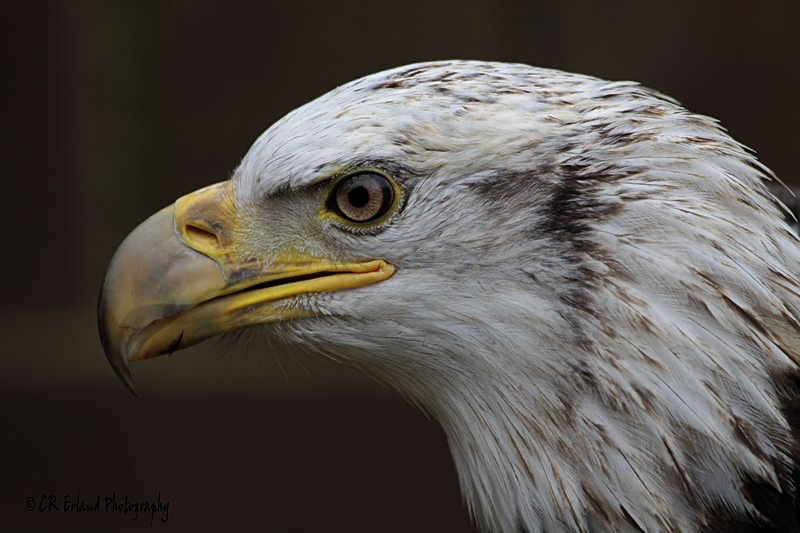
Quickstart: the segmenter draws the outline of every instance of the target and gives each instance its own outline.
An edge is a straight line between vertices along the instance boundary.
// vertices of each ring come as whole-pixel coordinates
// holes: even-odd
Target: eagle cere
[[[446,61],[399,67],[348,83],[289,113],[258,138],[230,179],[189,194],[151,217],[129,235],[112,259],[101,292],[97,315],[104,348],[113,368],[132,389],[127,362],[170,352],[222,333],[255,326],[286,348],[313,351],[357,367],[392,386],[435,417],[446,432],[465,500],[484,531],[718,531],[745,527],[797,532],[798,420],[796,416],[800,354],[800,245],[765,183],[776,178],[711,118],[687,112],[675,100],[631,82],[616,82],[523,65],[469,61]]]

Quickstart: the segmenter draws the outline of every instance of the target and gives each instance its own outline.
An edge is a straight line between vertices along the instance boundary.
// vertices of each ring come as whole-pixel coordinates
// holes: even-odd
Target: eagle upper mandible
[[[258,138],[230,179],[186,195],[145,221],[126,238],[110,263],[98,306],[101,337],[111,365],[130,387],[128,362],[177,350],[218,334],[255,326],[285,345],[317,352],[355,366],[389,384],[434,416],[445,429],[465,498],[479,525],[486,531],[725,531],[743,528],[797,532],[798,421],[796,408],[800,357],[800,244],[764,183],[774,176],[712,119],[686,111],[675,100],[631,82],[616,82],[523,65],[472,61],[445,61],[405,66],[352,81],[289,113]]]

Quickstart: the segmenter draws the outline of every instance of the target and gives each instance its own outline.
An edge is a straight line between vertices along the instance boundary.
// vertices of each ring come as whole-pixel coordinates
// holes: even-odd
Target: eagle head
[[[230,179],[189,194],[147,219],[126,238],[111,261],[100,295],[99,322],[104,348],[115,371],[132,387],[127,362],[175,351],[217,334],[257,327],[279,347],[313,351],[357,367],[390,385],[437,418],[446,432],[466,499],[479,524],[488,531],[695,531],[748,523],[777,529],[797,527],[794,517],[781,509],[795,506],[794,435],[787,413],[800,357],[800,246],[763,183],[772,174],[710,118],[688,112],[674,100],[632,82],[615,82],[524,65],[450,60],[401,67],[350,82],[289,113],[258,138]]]

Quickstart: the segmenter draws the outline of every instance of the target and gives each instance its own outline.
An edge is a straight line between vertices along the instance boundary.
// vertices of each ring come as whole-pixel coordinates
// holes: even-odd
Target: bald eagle
[[[128,362],[171,352],[219,334],[252,327],[263,328],[274,342],[323,354],[356,367],[385,382],[435,417],[446,433],[464,497],[479,526],[486,531],[797,531],[798,435],[797,403],[800,380],[800,245],[765,183],[776,177],[711,118],[688,112],[675,100],[633,82],[616,82],[525,65],[470,61],[445,61],[400,67],[350,82],[287,114],[257,139],[230,179],[185,195],[141,224],[122,243],[109,265],[99,298],[99,330],[107,357],[124,382],[132,388]]]

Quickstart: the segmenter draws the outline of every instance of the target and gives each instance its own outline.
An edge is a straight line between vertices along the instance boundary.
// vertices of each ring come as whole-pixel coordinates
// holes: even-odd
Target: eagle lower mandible
[[[744,528],[797,532],[798,446],[797,398],[800,357],[800,245],[764,182],[774,176],[710,118],[688,112],[674,100],[632,82],[615,82],[523,65],[469,61],[446,61],[401,67],[353,81],[289,113],[258,138],[230,179],[189,194],[146,220],[126,238],[111,261],[99,300],[99,330],[109,362],[131,388],[128,362],[170,352],[222,333],[257,326],[279,342],[344,360],[392,386],[433,415],[446,432],[465,498],[478,523],[485,531],[723,531]]]

